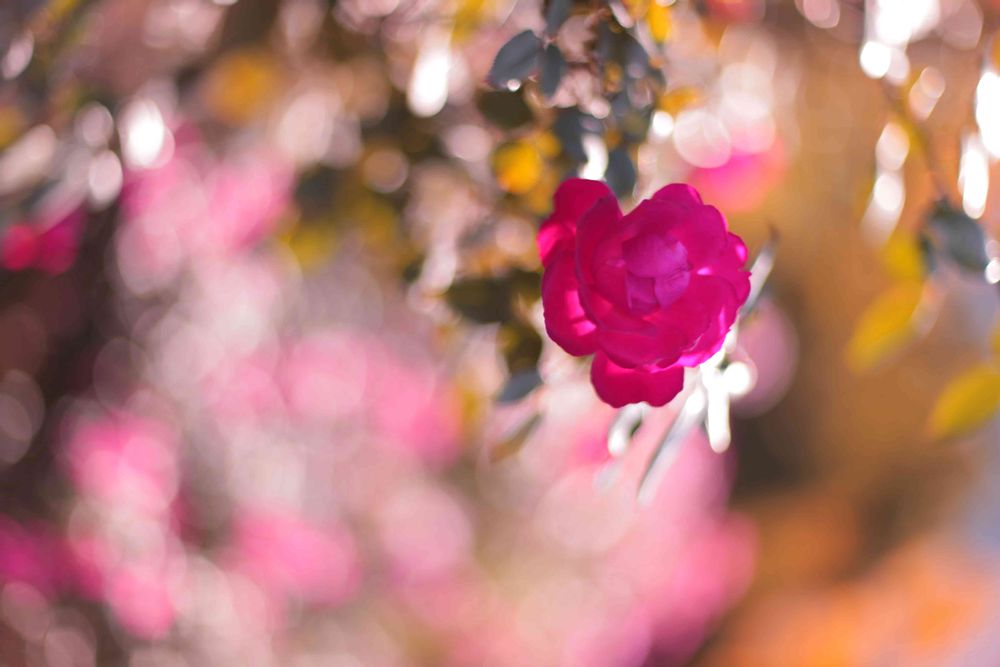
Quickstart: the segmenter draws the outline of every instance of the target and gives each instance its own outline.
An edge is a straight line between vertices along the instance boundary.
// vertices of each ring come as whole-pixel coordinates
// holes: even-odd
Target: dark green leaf
[[[648,134],[652,119],[653,111],[652,107],[637,108],[631,109],[619,119],[620,129],[624,136],[626,142],[635,144],[644,142]]]
[[[511,318],[510,306],[511,296],[510,284],[504,279],[485,277],[474,277],[455,281],[445,294],[447,302],[453,309],[466,318],[479,323],[492,323],[505,321]]]
[[[540,292],[541,274],[536,271],[530,271],[520,268],[515,268],[510,271],[509,278],[512,292],[520,298],[525,300],[531,304],[537,302],[540,297]]]
[[[936,270],[937,264],[933,242],[929,235],[925,233],[921,233],[918,239],[919,247],[923,261],[926,274],[930,274]]]
[[[551,98],[556,92],[567,69],[567,65],[566,61],[558,47],[554,44],[550,44],[545,50],[543,55],[541,68],[540,83],[541,91],[546,98]]]
[[[504,323],[498,333],[498,340],[499,346],[511,374],[536,368],[542,349],[542,341],[537,331],[529,325],[515,320]]]
[[[973,219],[946,201],[941,201],[936,204],[930,215],[929,225],[937,243],[939,251],[949,257],[960,266],[970,271],[981,273],[990,261],[986,249],[986,238],[983,228]]]
[[[597,45],[596,53],[598,60],[598,64],[602,71],[602,73],[607,63],[612,60],[614,49],[614,34],[607,23],[601,23],[598,28]]]
[[[218,40],[218,51],[223,52],[250,45],[260,44],[271,30],[280,13],[281,5],[280,0],[262,0],[261,2],[236,4],[228,9]]]
[[[319,166],[303,174],[296,187],[294,195],[295,201],[302,216],[307,219],[319,216],[326,212],[332,205],[332,195],[335,174],[331,168],[324,166]]]
[[[636,169],[629,154],[627,146],[621,145],[609,152],[608,159],[608,165],[605,176],[605,180],[618,197],[625,197],[630,195],[636,183],[637,174]]]
[[[512,374],[495,400],[499,403],[508,403],[515,402],[525,397],[542,384],[542,381],[537,369],[533,368]]]
[[[609,100],[611,107],[611,111],[613,115],[619,122],[628,114],[632,111],[632,105],[628,95],[624,90],[612,96]]]
[[[623,42],[625,72],[628,77],[632,79],[639,79],[647,75],[651,68],[648,54],[641,44],[631,35],[624,33],[622,37]]]
[[[550,37],[555,36],[559,29],[570,15],[572,0],[550,0],[546,16],[546,26],[545,33]]]
[[[501,129],[511,130],[533,121],[534,117],[524,98],[523,89],[514,92],[504,91],[484,91],[478,97],[476,106],[487,120]]]
[[[527,77],[534,73],[538,66],[538,61],[542,48],[542,40],[530,30],[526,30],[512,37],[498,52],[487,78],[492,85],[498,88],[508,87],[512,82],[520,83]]]
[[[559,141],[566,156],[578,163],[585,162],[587,158],[583,144],[583,136],[585,132],[583,121],[585,115],[575,107],[559,111],[553,126],[553,131]]]

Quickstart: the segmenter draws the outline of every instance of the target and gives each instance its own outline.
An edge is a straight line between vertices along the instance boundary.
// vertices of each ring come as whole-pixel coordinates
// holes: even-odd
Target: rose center
[[[690,268],[686,248],[678,241],[653,232],[645,232],[625,241],[622,245],[623,257],[626,270],[626,294],[630,308],[644,312],[657,308],[664,308],[675,302],[684,292],[690,282]]]

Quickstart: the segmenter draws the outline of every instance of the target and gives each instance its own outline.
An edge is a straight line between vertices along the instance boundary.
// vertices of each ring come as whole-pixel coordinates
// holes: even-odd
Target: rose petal
[[[687,288],[689,284],[691,276],[690,271],[680,271],[655,278],[655,290],[657,301],[661,307],[668,307],[679,299]]]
[[[620,277],[612,277],[613,271],[608,270],[605,275],[605,280],[600,283],[603,289],[598,289],[584,282],[579,283],[581,305],[589,318],[600,327],[607,327],[623,330],[641,330],[648,327],[648,323],[643,319],[643,313],[633,311],[628,305],[628,296],[625,284],[625,270],[619,269]],[[610,292],[611,298],[607,297],[604,292]]]
[[[572,248],[574,233],[573,229],[566,221],[550,218],[542,223],[536,238],[540,258],[544,267],[548,267],[552,260],[553,256]]]
[[[682,296],[667,308],[657,311],[646,318],[648,323],[657,328],[672,328],[681,331],[684,335],[686,342],[684,347],[688,347],[702,335],[711,323],[712,314],[711,310],[715,302],[710,292],[706,293],[704,283],[698,282],[699,276],[691,276],[691,281]]]
[[[616,199],[612,195],[598,200],[580,219],[577,226],[576,253],[577,267],[582,281],[593,285],[592,276],[595,266],[595,260],[599,258],[602,264],[610,264],[614,259],[612,251],[620,245],[620,241],[614,237],[622,230],[621,220],[622,215]]]
[[[538,247],[543,266],[548,266],[554,254],[567,248],[573,241],[579,220],[599,199],[614,195],[603,182],[583,179],[569,179],[561,184],[554,194],[554,205],[552,214],[541,225],[537,238]]]
[[[622,243],[623,258],[629,272],[638,276],[647,277],[656,277],[688,270],[687,252],[683,245],[674,240],[666,238],[663,234],[651,233],[643,233],[627,240]]]
[[[630,311],[639,314],[648,313],[659,305],[656,291],[657,279],[628,274],[625,280],[627,304]]]
[[[695,269],[715,263],[726,247],[728,236],[726,221],[720,212],[713,206],[699,206],[680,218],[682,222],[672,228],[670,233],[683,244],[687,252],[689,264]]]
[[[618,328],[642,328],[642,322],[629,312],[628,297],[625,281],[626,274],[621,252],[622,214],[614,197],[607,197],[600,200],[582,217],[578,226],[576,244],[576,266],[580,287],[582,305],[592,320],[600,326],[606,325]]]
[[[581,305],[573,258],[569,252],[563,252],[556,256],[544,274],[541,287],[545,325],[548,336],[568,353],[575,356],[581,356],[593,353],[596,349],[595,325],[587,316]]]
[[[746,262],[748,255],[747,247],[740,237],[732,233],[728,233],[727,237],[728,241],[723,255],[726,260],[732,262],[738,267],[742,267]]]
[[[610,360],[605,354],[598,352],[594,358],[591,370],[591,379],[596,392],[603,401],[616,408],[631,403],[645,402],[657,407],[665,405],[679,393],[683,386],[683,369],[675,366],[653,370],[623,368]]]
[[[585,213],[600,199],[607,197],[614,197],[613,193],[607,185],[601,181],[577,178],[572,178],[565,181],[558,187],[553,196],[554,204],[554,214],[574,220],[578,219]]]
[[[698,192],[694,188],[689,185],[681,183],[672,183],[661,188],[652,196],[652,200],[675,202],[690,205],[702,205],[702,200]]]
[[[691,287],[685,297],[698,298],[712,315],[706,329],[694,343],[677,361],[678,365],[690,367],[703,363],[721,349],[728,331],[735,321],[739,306],[742,302],[733,286],[725,279],[715,276],[695,276]]]
[[[670,364],[677,360],[690,342],[681,331],[669,328],[658,329],[650,328],[643,332],[615,330],[599,326],[597,330],[597,340],[600,347],[616,364],[629,368],[655,363]]]

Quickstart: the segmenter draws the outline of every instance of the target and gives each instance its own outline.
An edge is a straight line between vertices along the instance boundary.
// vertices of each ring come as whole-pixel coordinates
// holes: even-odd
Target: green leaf
[[[542,59],[540,82],[540,87],[543,94],[547,99],[552,97],[557,91],[564,75],[567,70],[567,63],[558,47],[554,44],[550,44],[545,50]]]
[[[512,291],[517,297],[526,301],[529,305],[533,304],[539,300],[541,296],[540,290],[541,286],[541,273],[538,271],[531,271],[518,267],[514,267],[508,274]]]
[[[516,35],[503,45],[497,54],[489,73],[488,80],[494,87],[501,88],[509,87],[512,82],[518,84],[536,71],[542,48],[542,40],[530,30],[526,30]]]

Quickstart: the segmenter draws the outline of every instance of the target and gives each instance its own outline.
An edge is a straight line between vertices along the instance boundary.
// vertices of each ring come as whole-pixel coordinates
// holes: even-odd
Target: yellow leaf
[[[25,118],[17,108],[13,106],[0,107],[0,148],[4,147],[13,142],[20,134],[25,126]]]
[[[623,67],[616,62],[611,61],[604,63],[604,82],[611,90],[617,90],[624,79],[625,71]]]
[[[551,132],[543,132],[536,137],[536,145],[540,153],[547,158],[554,158],[559,155],[562,147],[557,137]]]
[[[498,183],[507,191],[513,194],[524,194],[533,189],[542,176],[544,166],[541,155],[536,147],[530,143],[522,141],[501,146],[494,155],[494,168]]]
[[[206,105],[219,119],[232,124],[242,124],[254,118],[262,109],[267,101],[273,97],[279,81],[278,73],[271,56],[262,51],[246,50],[231,53],[222,57],[206,76],[203,92]]]
[[[658,108],[669,113],[674,116],[680,111],[700,103],[702,99],[702,94],[698,89],[690,86],[682,86],[669,91],[660,96],[658,103]]]
[[[658,42],[662,43],[669,37],[672,26],[672,19],[669,8],[663,4],[654,0],[649,6],[646,13],[646,21],[653,39]]]
[[[924,291],[923,284],[914,280],[895,285],[876,299],[863,314],[857,324],[847,348],[847,360],[853,370],[862,371],[870,369],[883,359],[903,346],[913,338],[922,324],[919,313]]]
[[[36,30],[43,30],[46,24],[50,25],[56,22],[66,19],[76,8],[79,4],[79,0],[52,0],[34,19],[35,23],[32,27]]]
[[[646,11],[646,5],[649,0],[623,0],[623,3],[631,16],[634,18],[640,18]]]
[[[921,280],[925,274],[925,264],[919,241],[916,237],[908,233],[897,231],[891,235],[882,250],[882,259],[889,273],[895,278],[902,280]]]
[[[525,205],[533,212],[537,215],[543,215],[551,208],[553,195],[555,190],[559,184],[559,179],[557,173],[552,169],[546,167],[542,172],[534,187],[524,194],[522,200]]]
[[[311,269],[321,265],[330,255],[335,247],[336,237],[332,226],[318,223],[304,225],[298,224],[286,231],[279,238],[292,254],[299,265],[304,269]]]
[[[459,0],[455,13],[453,27],[453,39],[457,42],[465,41],[474,34],[475,30],[482,22],[487,12],[493,8],[494,0]]]
[[[964,372],[948,384],[938,399],[928,423],[928,432],[935,438],[950,438],[967,433],[983,425],[1000,410],[1000,367],[988,364],[982,364]]]

